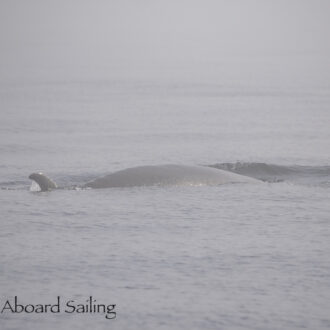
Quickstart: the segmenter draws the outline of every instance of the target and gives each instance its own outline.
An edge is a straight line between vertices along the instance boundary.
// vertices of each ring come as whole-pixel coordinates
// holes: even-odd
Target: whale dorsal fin
[[[54,189],[58,188],[57,187],[56,183],[42,173],[40,172],[38,173],[32,173],[29,177],[29,179],[34,180],[40,187],[41,191],[48,191]]]

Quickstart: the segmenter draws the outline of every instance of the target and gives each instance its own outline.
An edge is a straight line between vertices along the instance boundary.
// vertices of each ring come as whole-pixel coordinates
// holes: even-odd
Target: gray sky
[[[319,54],[330,55],[330,0],[324,0],[55,0],[0,0],[0,24],[1,66],[22,65],[50,61],[53,65],[75,59],[76,63],[104,63],[109,60],[118,63],[163,62],[215,61],[222,56],[269,55]]]

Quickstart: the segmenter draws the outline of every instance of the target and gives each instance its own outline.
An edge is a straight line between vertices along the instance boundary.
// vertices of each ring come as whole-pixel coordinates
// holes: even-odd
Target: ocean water
[[[283,60],[237,59],[204,66],[198,71],[168,69],[147,74],[121,75],[107,67],[77,74],[57,68],[49,72],[41,70],[30,78],[28,69],[19,76],[1,78],[0,93],[1,110],[0,133],[0,208],[1,212],[0,267],[1,306],[16,296],[23,304],[55,304],[58,295],[63,303],[70,300],[84,305],[91,295],[99,304],[115,304],[116,318],[108,321],[103,313],[11,313],[5,310],[0,316],[2,329],[167,329],[330,329],[330,111],[329,66],[310,69],[316,63],[328,63],[315,60],[291,60],[287,68],[283,67]],[[78,186],[95,177],[133,166],[168,163],[212,166],[260,179],[263,184],[230,184],[219,186],[171,186],[101,189],[64,189],[47,192],[35,192],[28,177],[31,172],[42,171],[64,187]],[[258,62],[259,72],[252,72]]]

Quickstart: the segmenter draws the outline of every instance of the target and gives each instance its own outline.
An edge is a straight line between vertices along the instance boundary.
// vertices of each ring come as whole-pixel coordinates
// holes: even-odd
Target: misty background
[[[151,79],[156,76],[171,81],[179,79],[196,81],[245,79],[248,84],[261,76],[265,83],[276,84],[292,82],[292,84],[308,84],[308,79],[318,80],[321,84],[327,83],[330,75],[329,57],[330,53],[330,2],[326,0],[291,0],[287,1],[255,0],[198,0],[158,1],[146,0],[132,1],[126,0],[68,1],[32,0],[28,1],[12,0],[0,0],[0,69],[1,81],[28,81],[46,77],[51,80],[66,79],[80,79],[85,76],[111,78]]]

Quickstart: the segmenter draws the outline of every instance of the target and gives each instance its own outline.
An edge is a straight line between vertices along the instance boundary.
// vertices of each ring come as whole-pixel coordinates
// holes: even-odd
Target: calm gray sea
[[[58,295],[62,303],[71,300],[84,305],[91,295],[99,304],[116,304],[116,320],[107,320],[102,313],[10,313],[7,309],[0,315],[1,329],[170,329],[330,329],[330,107],[329,62],[323,58],[288,58],[279,58],[239,58],[204,64],[191,72],[188,66],[166,67],[145,73],[143,67],[131,74],[122,74],[110,67],[78,68],[76,73],[67,73],[65,68],[54,68],[48,73],[46,66],[31,74],[30,68],[18,74],[1,78],[0,87],[0,274],[1,308],[16,295],[23,304],[55,304]],[[43,193],[30,191],[29,173],[43,171],[62,186],[78,185],[98,176],[132,166],[168,163],[194,165],[210,165],[259,178],[265,183],[260,185],[238,184],[215,186],[118,188],[95,190],[59,190]]]

